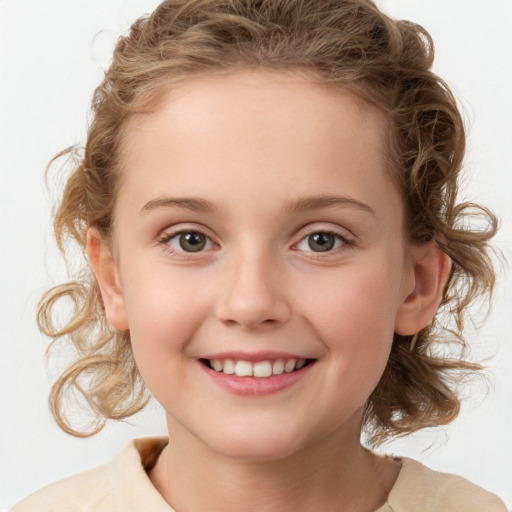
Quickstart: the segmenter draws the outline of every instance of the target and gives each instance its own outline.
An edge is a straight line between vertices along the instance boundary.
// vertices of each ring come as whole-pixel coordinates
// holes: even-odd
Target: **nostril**
[[[269,328],[286,323],[290,316],[290,308],[285,298],[268,284],[258,270],[251,272],[251,268],[247,268],[239,279],[222,291],[216,306],[216,317],[226,325],[243,327],[250,329],[265,327]]]

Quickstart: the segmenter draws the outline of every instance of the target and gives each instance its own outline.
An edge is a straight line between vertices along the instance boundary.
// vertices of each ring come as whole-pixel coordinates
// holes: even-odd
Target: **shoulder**
[[[129,443],[108,463],[61,480],[54,483],[35,492],[14,506],[11,512],[108,512],[144,510],[149,503],[149,509],[158,512],[172,512],[161,496],[152,485],[146,473],[147,465],[152,464],[167,441],[163,438],[136,439]]]
[[[114,490],[110,481],[108,465],[103,465],[98,467],[55,482],[33,493],[16,505],[11,512],[27,512],[31,511],[52,512],[62,511],[77,512],[92,510],[102,511],[106,509],[102,505],[112,505]]]
[[[411,510],[418,512],[437,510],[445,512],[507,512],[505,505],[500,498],[465,479],[456,475],[435,471],[412,459],[402,458],[403,466],[398,478],[388,498],[388,502],[394,512],[407,512]]]

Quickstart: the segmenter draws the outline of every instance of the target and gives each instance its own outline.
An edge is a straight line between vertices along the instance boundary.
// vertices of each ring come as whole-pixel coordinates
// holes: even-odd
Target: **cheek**
[[[311,283],[306,283],[303,289],[297,292],[303,296],[307,311],[311,312],[310,317],[318,320],[319,327],[323,327],[353,339],[365,339],[371,343],[377,341],[390,332],[392,333],[398,305],[398,279],[389,273],[389,269],[373,269],[365,267],[361,268],[352,267],[340,272],[333,272]]]
[[[339,374],[345,377],[351,374],[352,378],[344,381],[343,386],[350,382],[356,387],[362,386],[370,392],[377,383],[386,365],[392,344],[398,300],[397,276],[389,269],[375,267],[358,269],[354,268],[331,276],[323,282],[317,282],[315,287],[308,286],[309,292],[304,306],[309,313],[307,317],[313,330],[326,347],[330,358],[337,363],[335,367],[341,370]],[[306,294],[304,289],[301,293]]]
[[[132,346],[136,362],[142,377],[151,389],[152,383],[160,376],[176,374],[181,371],[181,362],[187,355],[187,345],[207,313],[206,302],[196,286],[191,285],[190,281],[176,274],[171,279],[163,273],[154,274],[150,271],[131,279],[129,287],[125,292],[125,296]],[[168,357],[173,354],[177,357]]]

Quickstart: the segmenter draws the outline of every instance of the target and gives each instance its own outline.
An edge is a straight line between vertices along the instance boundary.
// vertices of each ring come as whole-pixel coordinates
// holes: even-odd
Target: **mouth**
[[[300,358],[264,360],[253,362],[241,359],[231,359],[200,359],[200,362],[208,368],[216,372],[239,377],[252,377],[256,379],[266,379],[285,374],[295,373],[312,364],[316,359],[304,359]]]

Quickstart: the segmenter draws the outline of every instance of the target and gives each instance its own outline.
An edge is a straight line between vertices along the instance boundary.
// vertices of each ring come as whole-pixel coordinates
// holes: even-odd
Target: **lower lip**
[[[214,370],[201,363],[199,363],[205,372],[212,380],[216,384],[222,388],[236,395],[251,396],[262,396],[277,393],[293,385],[298,382],[306,376],[314,365],[315,361],[313,361],[306,366],[294,372],[265,378],[247,377],[239,377],[235,375],[229,375]]]

